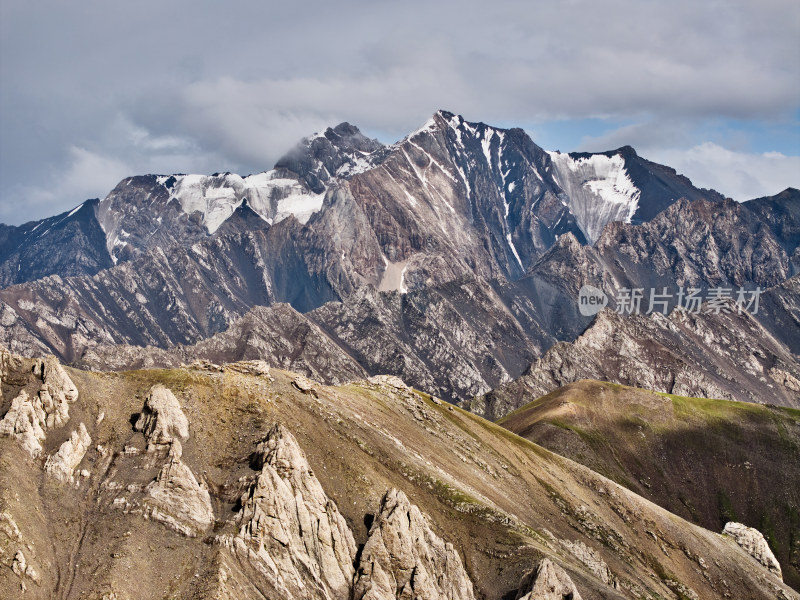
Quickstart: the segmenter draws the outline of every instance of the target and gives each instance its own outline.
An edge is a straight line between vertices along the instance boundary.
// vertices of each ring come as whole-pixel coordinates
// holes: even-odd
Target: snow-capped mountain
[[[235,174],[150,176],[129,178],[120,183],[98,206],[97,218],[106,236],[106,247],[114,262],[126,260],[149,248],[169,246],[170,240],[183,243],[213,235],[244,202],[270,226],[292,215],[302,223],[306,223],[312,214],[320,210],[329,183],[337,178],[344,178],[371,167],[374,153],[383,147],[379,142],[366,138],[353,126],[343,123],[338,126],[304,139],[271,170],[245,177]]]
[[[575,216],[581,230],[591,245],[597,240],[607,224],[614,221],[637,224],[649,221],[679,198],[721,200],[722,196],[715,191],[695,188],[688,179],[678,174],[671,168],[648,161],[638,156],[633,148],[626,146],[617,150],[601,153],[571,153],[549,152],[553,168],[552,174],[557,184],[564,192],[562,199]]]
[[[591,321],[578,313],[575,299],[582,284],[592,284],[612,295],[623,286],[722,285],[776,286],[799,271],[797,191],[744,204],[721,200],[718,194],[697,189],[671,169],[643,160],[630,148],[594,155],[548,153],[519,129],[500,129],[441,111],[397,143],[384,147],[346,123],[305,140],[269,171],[254,176],[214,175],[139,176],[124,180],[107,197],[45,222],[0,229],[4,283],[32,282],[0,290],[0,342],[22,353],[52,352],[71,362],[89,353],[111,357],[110,345],[157,346],[192,345],[223,332],[254,307],[289,303],[295,312],[277,337],[249,336],[254,348],[291,348],[317,327],[323,348],[333,348],[351,371],[392,372],[454,401],[482,393],[521,374],[530,362],[559,340],[574,340]],[[291,352],[301,364],[325,364],[320,357],[304,357],[314,344]]]
[[[371,226],[383,243],[375,267],[387,275],[375,284],[382,289],[407,289],[406,280],[413,279],[416,265],[418,283],[426,281],[441,253],[431,251],[433,246],[446,249],[444,253],[468,257],[465,264],[457,264],[454,272],[477,272],[487,276],[520,277],[562,235],[571,231],[579,241],[593,243],[609,221],[645,222],[679,198],[718,197],[717,193],[698,190],[671,169],[640,159],[631,148],[591,155],[548,153],[541,149],[521,129],[501,129],[470,121],[441,110],[417,130],[387,148],[346,122],[304,139],[268,171],[244,177],[236,174],[137,176],[124,179],[106,197],[54,218],[60,225],[55,230],[44,221],[0,229],[0,286],[20,283],[51,274],[70,275],[91,274],[118,262],[131,260],[149,249],[191,244],[214,235],[244,202],[269,227],[291,216],[303,224],[321,210],[328,194],[348,193],[367,211]],[[81,227],[65,227],[80,219]],[[54,250],[41,253],[39,246]]]

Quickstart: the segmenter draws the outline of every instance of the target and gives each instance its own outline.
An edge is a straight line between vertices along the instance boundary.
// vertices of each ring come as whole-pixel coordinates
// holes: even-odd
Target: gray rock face
[[[57,274],[64,277],[86,275],[90,276],[114,264],[106,248],[105,235],[96,218],[98,199],[88,200],[75,209],[43,220],[30,222],[17,227],[0,224],[0,288],[22,283]]]
[[[763,535],[760,531],[746,526],[740,523],[730,522],[725,525],[723,531],[723,535],[727,535],[734,539],[738,544],[756,560],[772,573],[780,579],[782,579],[782,571],[780,565],[768,545]]]
[[[760,309],[757,317],[759,321],[772,336],[787,346],[795,356],[800,356],[800,309],[800,275],[796,275],[783,283],[768,290],[762,295]]]
[[[144,404],[143,409],[134,427],[138,431],[142,432],[147,442],[148,449],[154,449],[171,443],[177,439],[185,439],[189,437],[189,423],[172,391],[162,385],[158,384],[151,388],[150,392]]]
[[[387,372],[394,373],[415,386],[447,399],[456,401],[487,391],[521,373],[552,341],[520,304],[508,301],[490,287],[472,278],[406,294],[377,292],[372,288],[362,288],[340,303],[330,303],[303,316],[286,304],[255,308],[225,331],[190,347],[180,346],[167,350],[129,346],[102,346],[87,352],[78,364],[94,369],[122,369],[161,366],[178,366],[198,358],[221,363],[259,357],[276,367],[299,372],[318,381],[337,384]]]
[[[348,599],[352,583],[356,546],[350,529],[334,503],[325,493],[293,436],[282,426],[276,425],[256,450],[256,465],[261,471],[241,500],[242,508],[238,515],[239,531],[236,535],[223,537],[220,541],[234,553],[238,560],[261,574],[264,587],[261,591],[271,597],[300,598]]]
[[[56,453],[48,457],[45,466],[45,471],[56,478],[63,482],[72,482],[74,472],[83,459],[91,444],[91,438],[86,429],[85,425],[81,423],[78,429],[72,432],[70,438],[61,445]]]
[[[424,598],[432,600],[465,600],[474,598],[472,584],[465,571],[458,553],[451,544],[446,543],[431,530],[425,518],[418,508],[410,502],[403,492],[392,488],[383,498],[380,510],[370,529],[369,536],[362,552],[357,574],[355,578],[353,599],[358,600],[391,600],[397,598]]]
[[[800,254],[797,249],[800,245],[800,190],[793,188],[789,188],[774,196],[759,198],[743,203],[743,207],[752,212],[771,229],[776,238],[780,240],[784,249],[791,258],[796,270],[800,270]]]
[[[581,600],[581,596],[566,571],[545,557],[540,562],[536,569],[524,576],[515,600]]]

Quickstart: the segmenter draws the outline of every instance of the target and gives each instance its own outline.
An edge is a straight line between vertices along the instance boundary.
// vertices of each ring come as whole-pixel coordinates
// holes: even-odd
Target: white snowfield
[[[566,193],[568,200],[567,206],[575,216],[577,223],[590,243],[594,243],[607,223],[614,221],[630,222],[637,209],[641,192],[632,182],[625,168],[625,161],[621,155],[608,156],[597,154],[586,158],[574,159],[567,154],[556,152],[549,152],[553,166],[553,175],[556,182]]]
[[[246,198],[252,209],[269,223],[276,223],[293,214],[302,223],[307,222],[311,215],[321,209],[324,195],[311,192],[298,180],[282,177],[274,170],[244,177],[236,174],[225,174],[216,176],[196,175],[181,175],[175,176],[176,181],[170,191],[170,199],[178,200],[184,213],[190,214],[197,211],[202,214],[204,224],[209,233],[214,233],[224,221],[228,219]],[[159,177],[159,183],[164,185],[170,177]]]

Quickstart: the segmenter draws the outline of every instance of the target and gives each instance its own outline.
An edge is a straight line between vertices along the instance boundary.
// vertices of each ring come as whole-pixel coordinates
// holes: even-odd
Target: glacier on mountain
[[[641,192],[634,184],[626,170],[624,158],[618,154],[611,155],[597,154],[586,157],[577,158],[557,152],[549,152],[553,167],[552,176],[565,193],[564,200],[590,244],[596,241],[606,224],[613,221],[630,222],[637,209]]]
[[[202,215],[204,224],[209,233],[213,234],[224,221],[228,219],[246,198],[250,207],[267,222],[276,223],[293,214],[302,223],[307,222],[311,215],[322,207],[324,194],[316,194],[312,192],[298,180],[282,176],[276,169],[245,177],[230,173],[215,176],[195,175],[180,175],[174,177],[175,181],[171,189],[171,199],[177,200],[181,205],[183,212],[190,214],[198,212]]]

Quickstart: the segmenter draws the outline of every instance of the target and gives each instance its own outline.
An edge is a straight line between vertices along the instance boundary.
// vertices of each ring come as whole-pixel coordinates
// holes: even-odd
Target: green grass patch
[[[723,490],[719,490],[717,494],[718,506],[720,525],[720,530],[724,529],[725,524],[732,521],[736,522],[740,521],[729,497]]]

